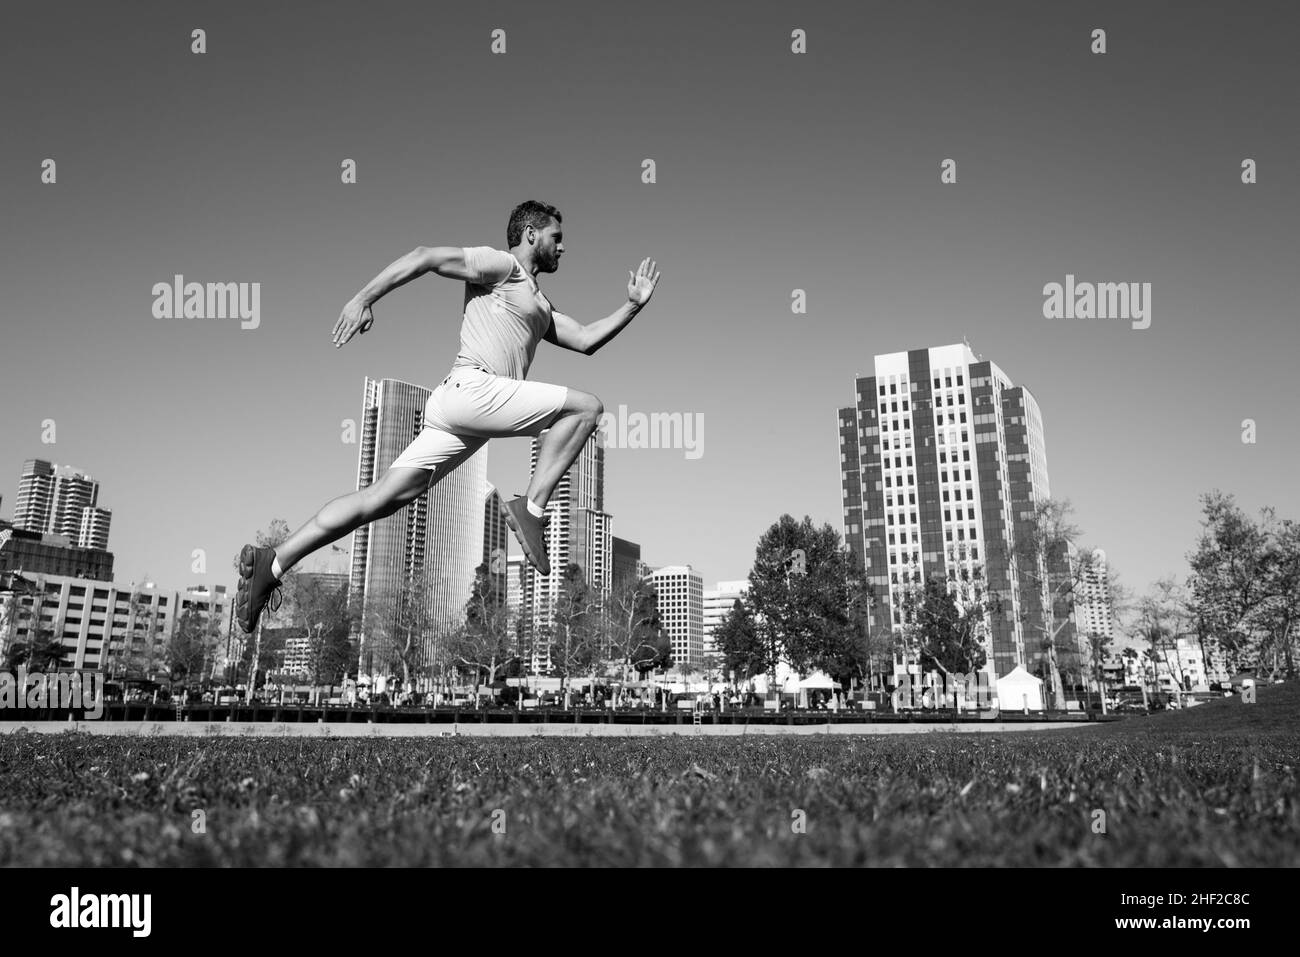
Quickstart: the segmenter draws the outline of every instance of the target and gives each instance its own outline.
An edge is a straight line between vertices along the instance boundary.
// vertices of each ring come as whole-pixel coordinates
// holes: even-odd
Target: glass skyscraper
[[[491,550],[485,544],[490,487],[486,481],[487,443],[405,508],[354,531],[349,599],[359,604],[363,625],[388,625],[395,631],[412,625],[424,634],[425,654],[431,659],[438,636],[463,623],[476,570]],[[393,379],[366,378],[363,393],[363,415],[357,479],[358,490],[378,480],[423,426],[423,410],[432,390]],[[403,616],[402,604],[414,601],[415,605]],[[499,538],[495,525],[490,531]]]

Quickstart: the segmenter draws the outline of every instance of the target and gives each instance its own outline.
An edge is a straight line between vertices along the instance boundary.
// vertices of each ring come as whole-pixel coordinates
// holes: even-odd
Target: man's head
[[[553,273],[557,270],[559,258],[564,251],[560,211],[552,206],[531,200],[520,204],[511,212],[507,232],[508,248],[523,262],[533,261],[540,271]]]

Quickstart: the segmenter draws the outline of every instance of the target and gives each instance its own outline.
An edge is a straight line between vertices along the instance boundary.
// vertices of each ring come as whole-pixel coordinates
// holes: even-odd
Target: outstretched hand
[[[656,263],[647,257],[643,260],[635,275],[629,270],[630,280],[628,286],[628,300],[639,306],[643,306],[650,298],[660,277],[660,273],[656,271]]]
[[[340,347],[347,342],[356,334],[363,334],[368,331],[373,324],[374,318],[370,306],[353,299],[344,308],[333,329],[333,341],[336,347]]]

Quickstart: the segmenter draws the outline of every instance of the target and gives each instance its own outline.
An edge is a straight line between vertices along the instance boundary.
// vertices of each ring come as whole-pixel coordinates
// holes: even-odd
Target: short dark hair
[[[562,217],[558,209],[550,205],[529,199],[515,207],[510,216],[507,231],[507,247],[512,248],[519,244],[525,227],[532,226],[539,231],[545,228],[553,218],[557,223],[562,223]]]

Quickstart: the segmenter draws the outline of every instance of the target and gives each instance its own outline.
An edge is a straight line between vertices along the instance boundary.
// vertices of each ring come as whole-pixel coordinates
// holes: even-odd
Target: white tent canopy
[[[787,693],[804,690],[836,690],[840,688],[840,684],[821,671],[815,671],[802,679],[795,675],[791,675],[786,681],[784,689]]]
[[[997,682],[997,692],[1000,707],[1005,710],[1027,708],[1031,710],[1043,710],[1042,680],[1028,673],[1023,666],[1019,665]]]

